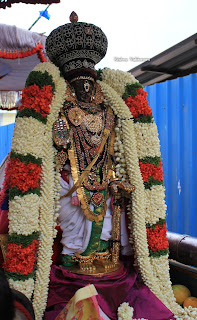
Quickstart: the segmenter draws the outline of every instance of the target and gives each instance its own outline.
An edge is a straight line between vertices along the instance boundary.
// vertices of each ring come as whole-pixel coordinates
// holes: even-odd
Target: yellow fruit
[[[191,294],[188,288],[183,285],[177,284],[172,286],[173,292],[176,299],[176,302],[181,305],[182,305],[185,299],[191,296]]]
[[[183,307],[189,307],[189,306],[197,308],[197,298],[195,297],[189,297],[185,299],[183,303]]]

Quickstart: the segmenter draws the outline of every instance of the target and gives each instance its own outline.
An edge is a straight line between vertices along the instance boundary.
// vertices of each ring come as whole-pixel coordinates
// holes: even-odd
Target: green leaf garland
[[[19,111],[18,110],[17,117],[30,117],[34,118],[39,121],[45,124],[47,123],[47,117],[43,117],[40,113],[35,112],[33,108],[29,108],[31,109],[26,109]]]
[[[32,234],[25,236],[27,235],[20,235],[22,234],[18,235],[17,233],[13,233],[8,235],[8,239],[9,243],[13,243],[18,245],[22,245],[23,248],[27,247],[29,245],[34,241],[32,240],[37,240],[39,236],[39,232],[33,232]]]
[[[32,163],[40,165],[42,164],[42,160],[41,158],[37,158],[30,154],[25,155],[14,152],[16,151],[11,151],[10,157],[13,159],[19,159],[21,162],[26,163],[32,162]]]
[[[136,90],[140,88],[144,89],[143,88],[143,86],[139,83],[137,82],[133,84],[127,84],[125,87],[125,91],[122,97],[123,99],[127,99],[130,96],[135,97],[137,95],[137,91]]]
[[[35,84],[39,86],[40,89],[45,86],[47,85],[51,85],[52,87],[53,93],[55,90],[55,85],[52,78],[52,74],[51,76],[47,71],[43,72],[37,71],[32,71],[29,75],[26,81],[25,87],[28,87]]]

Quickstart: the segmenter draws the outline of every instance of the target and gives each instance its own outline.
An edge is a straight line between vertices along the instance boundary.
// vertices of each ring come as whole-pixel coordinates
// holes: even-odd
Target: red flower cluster
[[[150,176],[154,178],[156,180],[162,181],[163,179],[163,172],[162,167],[162,163],[160,160],[158,168],[156,165],[147,163],[139,162],[139,164],[141,172],[143,179],[144,182],[148,182]]]
[[[32,55],[36,53],[37,53],[38,57],[42,63],[43,62],[47,60],[45,58],[42,51],[43,47],[42,44],[39,43],[36,47],[31,50],[28,50],[16,52],[2,52],[0,49],[0,58],[9,59],[14,59],[12,60],[19,58],[24,58]]]
[[[7,249],[6,260],[4,264],[4,267],[7,272],[11,272],[20,273],[24,275],[26,275],[32,272],[33,270],[34,265],[36,257],[37,241],[38,240],[33,240],[32,244],[28,245],[27,247],[23,248],[22,245],[18,245],[13,243],[9,243]]]
[[[147,236],[148,244],[149,249],[153,251],[164,250],[168,248],[168,242],[166,234],[167,230],[166,226],[166,222],[162,225],[159,224],[155,225],[155,228],[146,228],[147,232]]]
[[[139,117],[141,115],[146,115],[144,116],[152,115],[152,112],[147,100],[147,93],[141,88],[140,88],[136,90],[138,94],[134,97],[130,96],[126,99],[124,100],[126,104],[129,108],[134,118],[137,117]]]
[[[11,188],[15,186],[20,190],[23,192],[27,191],[29,189],[33,189],[40,186],[39,185],[41,172],[41,166],[37,164],[31,163],[33,162],[25,163],[22,162],[18,159],[11,159],[11,178],[10,185],[11,183]]]
[[[29,108],[29,109],[33,108],[35,112],[40,113],[45,118],[50,111],[50,107],[49,106],[52,100],[53,93],[52,91],[52,87],[51,85],[47,85],[40,89],[38,85],[35,84],[25,88],[23,91],[22,99],[22,103],[19,109],[19,111]]]

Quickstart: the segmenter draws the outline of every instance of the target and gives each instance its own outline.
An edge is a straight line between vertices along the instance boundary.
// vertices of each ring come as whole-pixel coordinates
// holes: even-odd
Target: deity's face
[[[91,80],[82,79],[78,79],[74,81],[71,84],[75,91],[76,96],[78,100],[79,101],[83,102],[90,103],[94,94],[94,82]]]

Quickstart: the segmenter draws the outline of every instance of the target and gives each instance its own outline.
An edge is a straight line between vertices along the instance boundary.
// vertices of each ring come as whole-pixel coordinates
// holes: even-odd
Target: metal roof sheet
[[[143,63],[128,71],[134,75],[138,79],[141,84],[145,86],[164,81],[173,79],[187,75],[197,72],[197,33],[190,37],[150,59],[150,60]]]

